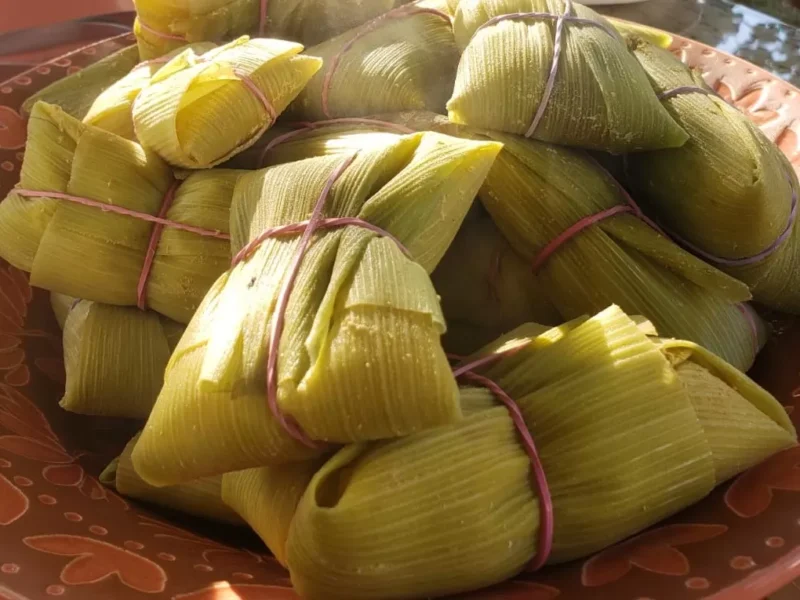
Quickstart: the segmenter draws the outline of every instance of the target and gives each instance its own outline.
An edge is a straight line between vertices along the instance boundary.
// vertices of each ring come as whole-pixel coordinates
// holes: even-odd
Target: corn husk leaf
[[[647,26],[642,24],[608,16],[603,16],[623,37],[636,36],[660,48],[667,49],[671,46],[674,38],[668,33],[659,29]]]
[[[533,136],[544,141],[618,153],[639,150],[681,146],[687,139],[686,133],[673,121],[646,83],[647,77],[627,48],[623,39],[604,18],[585,6],[575,4],[575,15],[601,24],[607,29],[581,24],[567,24],[564,29],[563,46],[553,92]],[[463,50],[453,93],[447,105],[450,120],[478,127],[520,134],[527,133],[543,97],[554,54],[555,21],[541,19],[521,19],[503,20],[478,31],[479,27],[494,17],[510,13],[531,12],[564,13],[564,0],[461,0],[456,14],[454,28],[457,43]]]
[[[50,304],[60,329],[63,331],[67,318],[75,303],[80,300],[66,295],[55,293],[50,293]]]
[[[66,376],[65,393],[59,405],[66,410],[81,414],[142,419],[148,417],[163,383],[163,375],[168,361],[183,332],[183,326],[154,312],[85,301],[54,293],[51,297],[51,303],[63,331],[63,348]]]
[[[130,498],[195,516],[226,524],[243,525],[243,520],[222,499],[222,477],[207,478],[179,485],[159,488],[148,485],[136,473],[131,462],[131,454],[139,437],[138,433],[126,446],[121,455],[110,463],[101,475],[102,482],[113,487],[120,494]]]
[[[159,70],[172,58],[184,50],[189,48],[198,53],[203,53],[215,48],[212,43],[197,43],[189,46],[183,46],[167,54],[162,60],[148,61],[133,65],[123,77],[117,77],[113,84],[108,87],[94,97],[87,111],[80,116],[71,115],[81,119],[86,123],[135,141],[136,137],[134,129],[132,114],[133,103],[143,88],[148,85],[153,75]]]
[[[430,0],[399,8],[379,22],[355,28],[336,37],[306,50],[309,55],[321,58],[326,64],[307,85],[288,112],[293,119],[314,121],[328,118],[353,117],[406,110],[430,110],[441,112],[452,89],[458,57],[450,21],[446,16],[446,6],[442,1]],[[326,78],[336,62],[337,55],[339,60],[328,87],[328,113],[323,108],[323,94]],[[439,15],[423,12],[431,7],[443,13]]]
[[[289,534],[289,530],[298,505],[311,479],[325,461],[318,459],[280,466],[255,468],[224,474],[222,478],[222,499],[232,509],[258,534],[281,565],[286,566],[286,544]]]
[[[465,222],[448,251],[431,276],[435,288],[441,298],[442,308],[448,327],[443,342],[445,349],[456,354],[469,354],[523,323],[532,321],[552,325],[562,320],[557,310],[550,302],[529,265],[514,251],[482,208],[477,204],[475,209]]]
[[[540,292],[539,302],[553,305],[563,319],[572,319],[616,303],[631,314],[644,314],[664,335],[690,339],[712,350],[738,368],[747,370],[766,340],[766,327],[751,308],[735,304],[751,297],[746,286],[690,255],[638,218],[626,213],[602,220],[568,240],[551,255],[535,277],[518,265],[519,280],[525,276]],[[519,137],[456,125],[440,116],[422,111],[379,116],[383,120],[418,130],[434,130],[472,139],[492,139],[505,143],[478,196],[523,262],[529,266],[547,244],[582,218],[626,202],[620,187],[596,160],[583,153]],[[465,303],[470,301],[465,292],[458,300]],[[538,320],[553,322],[542,313]],[[523,322],[509,320],[511,327]],[[609,155],[603,162],[614,161]]]
[[[540,500],[531,482],[529,462],[505,408],[497,404],[487,390],[462,389],[463,420],[458,423],[397,440],[344,447],[315,474],[292,520],[287,547],[289,569],[297,592],[305,598],[382,598],[429,597],[467,591],[507,579],[526,567],[537,551]],[[529,345],[484,372],[518,402],[541,456],[554,504],[554,546],[549,562],[558,563],[586,555],[633,534],[696,501],[710,491],[720,475],[715,454],[721,447],[708,427],[710,419],[699,414],[707,388],[675,372],[657,340],[649,339],[635,322],[613,307],[590,319],[582,319],[542,334],[539,327],[524,326],[483,351],[524,342]],[[741,411],[741,404],[752,401],[753,439],[759,430],[780,443],[765,443],[757,453],[746,447],[739,452],[741,470],[794,443],[794,430],[782,419],[781,436],[769,428],[781,406],[760,388],[753,388],[726,396],[713,391],[707,404],[718,402],[718,416]]]
[[[793,194],[800,194],[800,188],[795,171],[779,148],[746,116],[717,96],[695,93],[680,95],[662,102],[672,116],[690,135],[689,142],[681,148],[629,157],[628,176],[636,195],[667,229],[709,254],[728,259],[737,259],[756,255],[768,248],[778,239],[790,221]],[[800,228],[795,220],[788,238],[771,255],[750,265],[732,266],[721,264],[721,269],[748,284],[755,300],[777,310],[800,312]],[[654,88],[658,93],[684,86],[705,86],[699,74],[694,74],[670,53],[640,41],[634,51],[648,73]]]
[[[119,306],[136,306],[137,288],[153,225],[143,220],[53,198],[25,198],[12,191],[0,205],[0,255],[15,267],[31,272],[31,285],[76,297]],[[30,190],[65,193],[154,215],[158,214],[166,194],[173,181],[172,172],[158,156],[135,143],[77,121],[57,107],[38,102],[29,121],[27,149],[19,187]],[[179,322],[188,322],[207,290],[230,263],[230,242],[165,226],[158,244],[147,288],[147,307]],[[231,198],[240,171],[217,170],[191,174],[179,187],[166,219],[215,231],[228,232]]]
[[[278,116],[284,110],[322,65],[319,59],[299,54],[304,48],[299,44],[273,39],[250,39],[246,36],[199,56],[190,49],[179,54],[157,72],[136,99],[133,111],[134,125],[137,137],[143,145],[153,149],[171,164],[192,169],[207,168],[221,163],[254,143],[274,121],[256,94],[241,79],[246,76],[267,99]]]
[[[766,457],[794,444],[796,440],[796,431],[784,408],[767,392],[748,377],[707,350],[691,342],[669,339],[659,341],[659,345],[670,361],[687,391],[710,446],[718,484],[759,463]]]
[[[36,102],[42,101],[59,106],[69,115],[82,120],[90,109],[94,100],[131,71],[139,61],[138,49],[134,46],[122,49],[76,72],[56,81],[28,98],[22,105],[23,112],[29,115]]]
[[[356,226],[319,232],[304,258],[287,308],[278,361],[277,400],[283,413],[291,416],[312,439],[336,443],[397,436],[457,420],[460,416],[455,383],[439,339],[445,328],[436,295],[428,276],[451,242],[500,146],[494,143],[476,143],[434,134],[414,134],[361,151],[332,188],[324,213],[328,216],[358,216],[392,233],[410,252],[413,262],[393,242]],[[163,389],[133,456],[138,473],[147,481],[160,485],[236,470],[303,459],[320,454],[289,437],[266,406],[265,373],[269,332],[279,289],[297,249],[298,236],[266,239],[250,256],[222,276],[208,294],[169,363]],[[267,228],[305,220],[330,175],[344,162],[341,156],[315,158],[252,172],[237,183],[232,218],[232,247],[236,251]]]
[[[621,213],[593,224],[562,244],[543,264],[538,271],[539,285],[564,319],[571,319],[615,303],[631,314],[640,314],[651,320],[663,335],[691,340],[702,345],[742,370],[748,369],[765,340],[763,327],[755,313],[737,303],[750,299],[750,293],[744,285],[684,251],[645,222],[630,213]],[[504,149],[489,174],[479,195],[500,230],[523,259],[531,263],[551,241],[583,218],[626,202],[619,187],[609,175],[584,154],[505,134],[484,132],[480,135],[503,142]]]

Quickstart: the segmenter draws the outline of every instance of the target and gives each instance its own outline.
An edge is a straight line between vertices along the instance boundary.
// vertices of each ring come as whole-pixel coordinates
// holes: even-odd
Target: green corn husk
[[[419,131],[430,130],[476,140],[494,139],[505,144],[479,195],[519,257],[508,257],[510,273],[508,294],[521,294],[524,288],[512,279],[525,280],[530,294],[536,294],[536,305],[528,305],[535,314],[510,313],[503,326],[511,328],[533,318],[552,323],[552,313],[545,312],[548,306],[555,307],[561,318],[571,319],[617,302],[628,312],[647,315],[667,335],[694,340],[712,350],[742,370],[748,370],[766,338],[765,325],[753,311],[735,303],[750,299],[747,287],[687,253],[637,218],[628,214],[613,216],[585,230],[559,248],[543,266],[540,277],[532,276],[529,264],[546,244],[581,219],[625,202],[618,184],[586,154],[514,136],[482,131],[451,123],[441,115],[416,110],[379,116],[371,123],[335,123],[319,125],[263,152],[273,133],[261,140],[256,154],[244,158],[242,166],[283,163],[309,156],[322,156],[353,152],[368,139],[392,138],[388,123]],[[459,309],[447,304],[447,294],[442,294],[441,283],[436,290],[443,295],[445,318],[457,321],[446,336],[447,349],[467,348],[470,341],[459,327]],[[475,301],[473,324],[487,318],[487,312],[481,309],[481,295],[456,293],[450,297],[464,306]],[[459,277],[454,265],[440,269],[440,276]],[[452,250],[453,260],[456,264],[465,251]],[[599,264],[587,273],[586,264]],[[274,135],[287,132],[280,129]]]
[[[52,310],[60,329],[63,331],[69,314],[74,306],[80,300],[63,294],[51,293],[50,296],[50,302]]]
[[[470,354],[486,344],[523,323],[531,321],[551,325],[562,322],[557,310],[550,302],[530,267],[510,246],[489,217],[478,205],[467,219],[449,249],[431,277],[434,286],[441,299],[442,309],[449,328],[443,339],[444,349],[461,355]]]
[[[665,227],[707,254],[727,259],[736,259],[754,256],[771,247],[783,232],[790,221],[793,194],[800,195],[800,186],[795,171],[779,148],[767,138],[751,120],[719,97],[692,93],[664,100],[663,104],[673,117],[690,134],[689,142],[681,148],[630,156],[627,171],[632,190]],[[778,310],[800,312],[800,271],[796,268],[800,258],[800,228],[795,220],[788,238],[768,257],[749,265],[718,265],[720,269],[748,284],[756,301]],[[700,75],[692,72],[670,53],[640,41],[634,52],[650,76],[655,91],[659,93],[685,86],[706,87]]]
[[[325,459],[319,459],[266,468],[256,468],[227,473],[222,476],[222,500],[259,535],[281,565],[287,567],[286,546],[292,521],[300,501],[313,476],[324,465]]]
[[[208,0],[199,5],[187,0],[136,0],[137,18],[134,29],[143,58],[155,58],[173,50],[186,41],[215,40],[219,42],[242,35],[258,33],[260,18],[260,0]],[[345,3],[338,0],[268,0],[265,27],[261,35],[298,42],[307,46],[319,43],[369,20],[409,0],[349,0]],[[169,39],[152,32],[142,26],[142,21],[157,32],[179,37],[183,39]]]
[[[636,36],[660,48],[668,49],[673,42],[673,36],[666,32],[659,29],[633,22],[607,16],[603,16],[623,37]]]
[[[159,488],[148,485],[136,473],[131,462],[131,454],[139,438],[138,433],[126,446],[120,456],[112,461],[103,472],[100,478],[102,482],[114,488],[121,495],[158,506],[226,524],[239,525],[245,524],[242,518],[221,499],[222,477],[207,478],[179,485]]]
[[[735,369],[694,345],[648,338],[644,329],[614,306],[591,319],[583,318],[551,330],[528,323],[481,351],[481,355],[527,343],[526,347],[482,371],[517,401],[541,457],[554,505],[554,545],[548,563],[560,563],[587,555],[635,533],[701,499],[720,481],[795,443],[796,432],[777,401]],[[531,466],[507,411],[486,389],[463,388],[460,393],[464,419],[454,424],[391,441],[349,445],[338,452],[314,475],[293,515],[277,486],[283,484],[272,466],[224,476],[224,498],[255,528],[275,552],[285,556],[295,588],[303,598],[379,599],[440,596],[480,588],[506,579],[523,570],[537,553],[540,503],[531,475]],[[751,441],[738,451],[729,441],[744,430]],[[265,536],[265,515],[271,515],[274,529]],[[307,479],[305,473],[294,478],[295,486]],[[289,528],[286,540],[277,534]]]
[[[369,25],[354,29],[306,50],[307,54],[323,59],[325,65],[308,84],[290,108],[289,113],[294,119],[315,121],[328,118],[353,117],[406,110],[429,110],[441,112],[452,90],[458,58],[451,22],[438,15],[414,11],[431,8],[449,15],[446,4],[441,0],[427,0],[397,9],[393,18],[386,18],[371,30]],[[333,67],[338,54],[340,59],[330,82],[328,94],[328,115],[323,109],[323,94],[326,78]],[[345,48],[353,39],[363,34],[349,49]]]
[[[325,206],[325,216],[357,216],[392,233],[409,251],[415,262],[406,257],[394,242],[355,225],[318,232],[302,263],[288,306],[277,365],[278,406],[295,420],[311,439],[336,443],[399,436],[459,419],[457,388],[439,340],[445,328],[438,301],[428,276],[448,247],[501,146],[495,143],[465,141],[431,133],[405,136],[363,148],[334,185]],[[222,276],[207,295],[168,365],[164,387],[132,457],[138,473],[149,483],[163,485],[266,464],[294,461],[318,455],[323,449],[311,449],[287,435],[266,405],[265,370],[269,336],[277,295],[296,252],[299,236],[266,239],[250,256]],[[261,170],[242,177],[236,188],[231,220],[234,253],[269,227],[306,220],[328,178],[346,159],[336,156],[315,158]]]
[[[53,198],[24,198],[12,190],[0,206],[0,256],[16,267],[31,272],[31,285],[76,297],[119,306],[136,306],[137,288],[154,224],[143,220]],[[172,171],[156,155],[135,143],[77,121],[57,107],[38,102],[29,121],[27,147],[19,188],[65,193],[156,215],[173,181]],[[147,306],[177,322],[188,322],[207,290],[230,263],[230,242],[165,226],[158,243],[147,287]],[[213,231],[228,232],[231,200],[235,183],[242,171],[216,170],[191,174],[180,186],[165,218]]]
[[[136,136],[143,145],[154,150],[173,165],[194,169],[207,168],[221,163],[256,142],[260,135],[273,124],[273,120],[255,93],[241,79],[246,76],[264,95],[279,116],[323,64],[318,58],[298,54],[304,49],[301,45],[286,41],[242,38],[198,56],[190,49],[179,54],[157,72],[136,99],[133,108],[133,119]]]
[[[629,313],[646,315],[666,335],[693,340],[713,351],[738,368],[748,370],[766,339],[766,326],[752,310],[738,303],[751,298],[746,286],[690,255],[632,214],[621,214],[602,220],[579,233],[556,250],[539,271],[534,286],[543,293],[538,302],[547,302],[556,308],[564,320],[599,310],[615,302]],[[379,119],[419,130],[431,129],[470,139],[493,139],[505,145],[478,195],[507,240],[528,266],[547,244],[581,219],[625,202],[620,186],[587,154],[511,135],[489,132],[452,124],[441,116],[422,112],[410,112],[383,116]],[[520,325],[521,320],[507,325]]]
[[[578,233],[555,250],[538,271],[539,285],[564,319],[575,318],[615,303],[631,314],[642,314],[652,321],[662,334],[693,341],[714,352],[741,370],[747,370],[765,341],[765,328],[757,315],[739,303],[750,299],[748,287],[689,254],[633,214],[623,213],[604,219]],[[503,142],[504,149],[487,177],[479,197],[513,248],[530,264],[549,243],[583,218],[625,203],[621,190],[611,177],[584,154],[509,135],[488,133],[481,136]]]
[[[582,24],[567,23],[564,28],[563,47],[553,91],[534,136],[542,141],[609,151],[614,153],[682,146],[688,136],[670,117],[648,85],[646,75],[628,50],[623,39],[605,19],[587,7],[575,3],[575,15],[604,24],[609,30]],[[456,14],[454,28],[456,41],[463,50],[453,94],[447,105],[451,121],[478,127],[520,134],[527,133],[543,97],[554,53],[555,22],[551,20],[518,19],[500,21],[476,33],[479,27],[495,16],[521,12],[564,13],[564,0],[461,0]]]
[[[127,75],[139,62],[139,55],[138,50],[134,45],[122,49],[79,71],[56,81],[28,98],[22,105],[23,112],[29,115],[36,102],[41,101],[60,106],[66,113],[80,120],[84,118],[91,108],[94,100],[119,80]]]
[[[210,43],[198,43],[187,46],[182,46],[178,49],[169,53],[160,60],[143,62],[133,66],[125,75],[116,79],[114,83],[98,94],[91,97],[92,101],[87,111],[79,117],[83,122],[116,134],[127,139],[136,140],[132,114],[134,102],[143,88],[147,86],[154,75],[170,60],[185,50],[189,49],[196,53],[201,54],[212,50],[215,46]]]
[[[163,383],[163,375],[170,356],[185,329],[181,325],[154,312],[85,301],[58,294],[51,294],[51,303],[63,330],[63,347],[66,376],[65,394],[60,402],[61,407],[71,412],[90,415],[144,419],[148,417]]]

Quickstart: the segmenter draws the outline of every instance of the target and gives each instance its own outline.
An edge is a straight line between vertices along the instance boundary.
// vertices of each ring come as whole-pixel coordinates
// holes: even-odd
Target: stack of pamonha
[[[28,146],[19,184],[0,205],[0,257],[31,274],[31,283],[49,290],[63,330],[67,382],[62,407],[73,412],[141,419],[144,427],[102,478],[128,496],[225,523],[251,526],[290,573],[299,594],[309,598],[375,599],[441,596],[493,585],[525,569],[579,558],[621,540],[701,499],[716,485],[796,442],[795,430],[779,403],[745,375],[769,332],[748,301],[791,312],[800,309],[796,175],[778,149],[667,51],[653,32],[611,22],[571,0],[361,0],[214,0],[198,12],[188,0],[137,0],[139,44],[45,89],[29,102]]]

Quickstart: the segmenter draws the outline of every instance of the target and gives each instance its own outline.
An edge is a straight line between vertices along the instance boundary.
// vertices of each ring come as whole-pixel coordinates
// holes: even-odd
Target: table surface
[[[605,14],[646,24],[694,39],[745,59],[774,73],[800,87],[800,28],[788,24],[748,7],[723,0],[650,0],[644,3],[597,7],[599,11]]]

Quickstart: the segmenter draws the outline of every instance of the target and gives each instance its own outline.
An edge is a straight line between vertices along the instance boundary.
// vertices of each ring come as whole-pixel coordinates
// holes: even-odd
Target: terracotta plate
[[[0,600],[20,600],[59,597],[86,600],[162,598],[191,600],[279,600],[296,598],[286,572],[252,538],[150,510],[122,499],[97,483],[99,470],[123,446],[132,427],[118,421],[70,415],[57,407],[64,381],[60,336],[45,292],[30,288],[26,275],[0,261]],[[776,456],[717,491],[701,503],[649,531],[586,560],[536,574],[524,574],[510,583],[466,597],[539,600],[591,598],[595,600],[760,599],[800,577],[800,446]],[[701,68],[710,83],[767,131],[800,170],[800,91],[745,62],[689,40],[676,38],[673,49],[686,63]],[[25,145],[25,123],[19,109],[29,94],[133,42],[132,36],[122,35],[83,48],[0,83],[0,199],[17,181]],[[800,424],[800,320],[775,318],[779,334],[771,341],[755,369],[756,378],[776,395]]]

